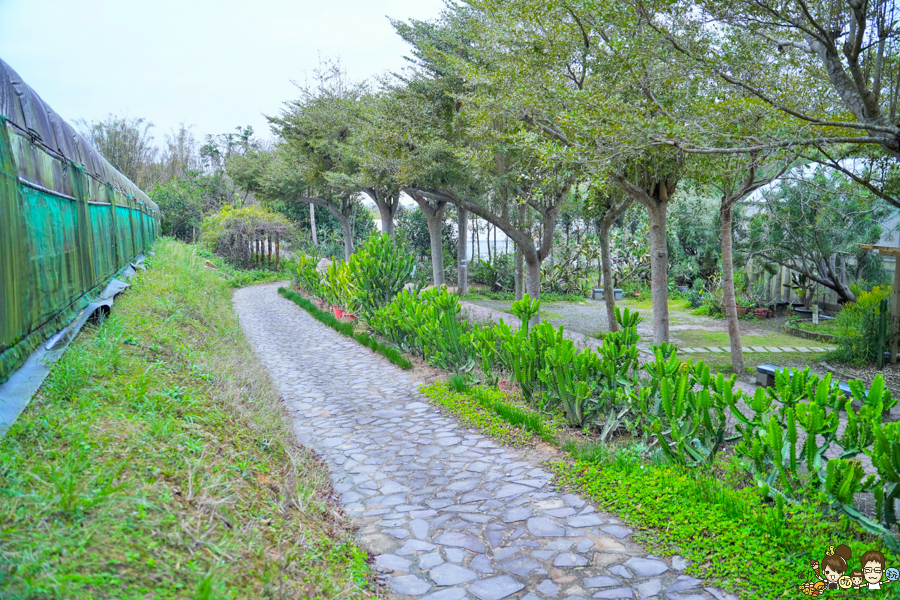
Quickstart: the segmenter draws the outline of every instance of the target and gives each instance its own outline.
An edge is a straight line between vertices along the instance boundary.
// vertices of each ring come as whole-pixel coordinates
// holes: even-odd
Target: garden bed
[[[785,323],[783,327],[784,332],[790,335],[801,338],[821,341],[829,343],[835,343],[837,338],[836,335],[811,331],[794,326],[789,323]]]

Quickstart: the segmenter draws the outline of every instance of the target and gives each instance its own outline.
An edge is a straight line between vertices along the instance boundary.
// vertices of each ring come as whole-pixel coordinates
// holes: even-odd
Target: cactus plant
[[[540,307],[540,301],[537,299],[532,299],[526,292],[521,300],[514,301],[511,306],[512,313],[521,319],[521,328],[527,333],[532,318],[539,313]]]

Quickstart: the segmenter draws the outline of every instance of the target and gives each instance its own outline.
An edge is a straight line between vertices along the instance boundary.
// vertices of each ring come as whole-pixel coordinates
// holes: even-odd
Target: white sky
[[[339,57],[351,78],[357,80],[402,68],[410,49],[394,32],[387,18],[427,20],[438,16],[444,0],[144,0],[0,0],[0,56],[52,107],[70,123],[78,119],[99,120],[110,114],[145,118],[154,124],[153,133],[158,142],[181,122],[191,126],[199,142],[208,134],[231,132],[236,126],[251,125],[258,134],[270,136],[264,114],[277,114],[283,102],[298,96],[291,81],[301,81],[318,66],[319,57]]]

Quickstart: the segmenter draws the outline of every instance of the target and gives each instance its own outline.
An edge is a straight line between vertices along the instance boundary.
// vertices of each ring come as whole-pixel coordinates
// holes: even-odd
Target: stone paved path
[[[467,429],[426,402],[410,376],[369,350],[313,320],[306,312],[277,294],[277,285],[262,285],[238,290],[233,303],[250,341],[278,385],[293,417],[299,441],[318,450],[331,467],[334,484],[348,513],[360,524],[359,544],[377,555],[374,565],[385,573],[394,597],[445,600],[555,599],[620,598],[687,600],[735,598],[682,573],[686,561],[649,556],[629,538],[632,532],[613,516],[600,512],[579,496],[556,491],[547,474],[527,452],[501,447],[488,437]]]

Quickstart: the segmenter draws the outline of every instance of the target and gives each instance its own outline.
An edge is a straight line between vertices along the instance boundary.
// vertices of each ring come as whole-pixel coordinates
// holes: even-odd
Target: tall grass
[[[291,423],[273,385],[243,337],[232,310],[228,286],[183,244],[162,240],[143,272],[103,324],[86,329],[54,368],[40,392],[0,444],[0,598],[159,598],[368,597],[366,556],[355,546],[342,518],[331,508],[328,472],[315,455],[295,443]]]

